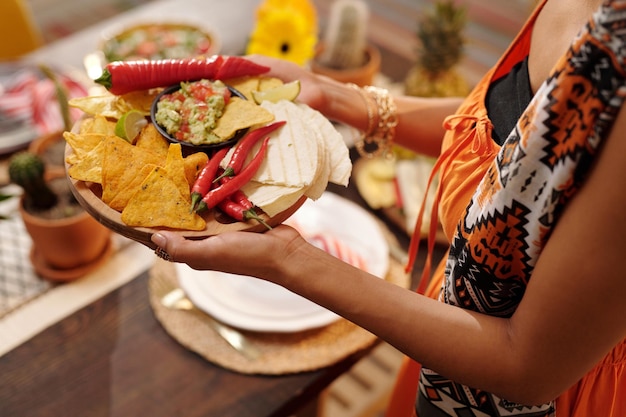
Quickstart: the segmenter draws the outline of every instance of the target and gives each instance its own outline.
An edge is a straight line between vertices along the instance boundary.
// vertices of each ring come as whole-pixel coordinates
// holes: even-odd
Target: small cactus
[[[365,64],[366,34],[367,22],[369,15],[369,9],[364,0],[336,0],[331,9],[331,12],[324,42],[325,47],[320,58],[320,63],[330,68],[341,69],[357,68]]]
[[[56,204],[58,200],[57,196],[50,188],[44,179],[45,165],[39,156],[27,151],[23,151],[16,154],[11,158],[9,166],[9,176],[11,181],[24,189],[24,196],[29,205],[39,210],[45,210],[50,208]]]

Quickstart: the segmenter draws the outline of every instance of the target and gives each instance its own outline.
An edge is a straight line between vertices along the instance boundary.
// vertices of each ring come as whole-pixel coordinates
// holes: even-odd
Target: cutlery
[[[201,315],[208,325],[215,331],[230,345],[249,360],[256,360],[260,355],[259,350],[240,332],[216,320],[196,307],[181,288],[165,288],[166,283],[162,283],[160,294],[158,294],[160,302],[163,306],[169,309],[187,311]]]

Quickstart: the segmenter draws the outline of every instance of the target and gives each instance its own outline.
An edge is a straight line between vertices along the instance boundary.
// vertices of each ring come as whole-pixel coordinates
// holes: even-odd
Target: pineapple
[[[466,80],[458,72],[457,67],[462,57],[465,40],[462,33],[466,23],[466,16],[465,9],[454,4],[454,0],[437,0],[432,11],[424,16],[419,23],[417,33],[419,44],[416,63],[406,76],[405,83],[405,92],[409,95],[427,97],[439,97],[464,96],[468,94],[469,88]]]

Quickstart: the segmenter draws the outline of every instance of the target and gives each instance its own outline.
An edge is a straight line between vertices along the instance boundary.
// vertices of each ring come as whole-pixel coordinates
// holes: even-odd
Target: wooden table
[[[147,283],[150,274],[146,271],[133,280],[58,322],[0,358],[0,415],[4,417],[45,416],[158,416],[284,417],[315,408],[316,397],[333,381],[369,352],[369,348],[355,353],[333,365],[316,371],[280,376],[263,376],[239,374],[214,365],[188,350],[167,334],[155,317],[149,303]],[[343,194],[349,195],[355,191],[349,187]],[[437,248],[439,256],[444,248]]]
[[[149,303],[147,285],[148,275],[146,271],[129,283],[66,318],[0,358],[0,414],[4,417],[23,416],[164,416],[209,416],[234,417],[289,416],[315,399],[319,392],[364,355],[366,351],[356,353],[331,367],[314,372],[274,377],[247,375],[231,372],[210,363],[182,346],[167,334],[155,318]]]

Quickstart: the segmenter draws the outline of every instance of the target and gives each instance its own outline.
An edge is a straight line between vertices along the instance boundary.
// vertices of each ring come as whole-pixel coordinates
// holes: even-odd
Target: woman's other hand
[[[164,231],[152,235],[152,241],[167,254],[163,256],[174,262],[187,263],[191,268],[199,270],[213,270],[242,275],[254,276],[276,282],[280,274],[281,267],[289,263],[290,255],[307,243],[296,230],[288,226],[280,225],[264,233],[245,232],[241,231],[224,233],[201,240],[188,240],[176,233]]]
[[[315,109],[324,113],[327,106],[327,100],[322,87],[322,83],[328,81],[304,68],[292,62],[275,58],[259,55],[250,55],[245,58],[258,64],[267,66],[271,68],[268,76],[279,78],[285,83],[296,80],[300,80],[301,90],[298,97],[298,101],[306,104]]]

